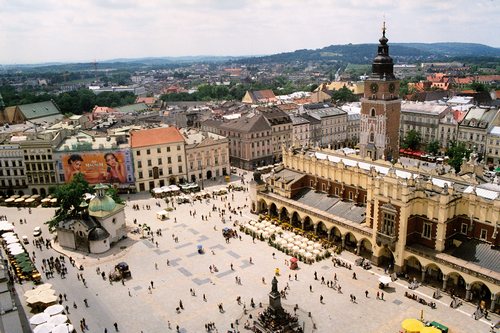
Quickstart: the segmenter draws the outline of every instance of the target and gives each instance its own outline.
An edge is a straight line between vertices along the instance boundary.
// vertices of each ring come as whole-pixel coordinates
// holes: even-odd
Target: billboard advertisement
[[[70,182],[76,173],[80,173],[84,175],[85,180],[91,184],[106,183],[123,183],[121,184],[133,183],[133,174],[132,159],[129,150],[116,150],[105,152],[77,152],[65,154],[61,156],[62,167],[64,172],[65,182]]]

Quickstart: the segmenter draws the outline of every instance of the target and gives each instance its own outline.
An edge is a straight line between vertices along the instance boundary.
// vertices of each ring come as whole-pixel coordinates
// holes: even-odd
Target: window
[[[138,178],[141,179],[143,178],[143,173],[144,172],[140,171],[138,173]]]
[[[180,151],[181,150],[181,146],[179,145],[177,145],[177,150]]]
[[[172,173],[172,167],[168,167],[168,174],[171,175]]]
[[[171,161],[171,157],[167,157],[167,163],[169,164],[173,163]]]
[[[153,171],[152,170],[148,170],[148,174],[149,178],[152,178],[153,176]]]
[[[335,196],[339,196],[339,189],[337,186],[334,191]]]
[[[353,192],[349,191],[348,194],[348,196],[349,200],[353,200]]]
[[[431,239],[432,226],[431,223],[425,223],[424,222],[423,227],[422,237],[427,239]]]
[[[170,152],[170,147],[167,147],[167,152]]]
[[[324,183],[323,182],[321,188],[322,186],[322,191],[325,192],[326,192],[326,184]]]
[[[394,213],[384,212],[383,215],[383,220],[381,232],[387,235],[394,236],[395,234],[395,215]]]
[[[370,134],[369,142],[373,143],[374,141],[374,134],[372,131]]]
[[[152,166],[152,162],[149,158],[147,161],[147,164],[150,168]]]
[[[140,168],[142,168],[142,162],[140,161],[137,162],[137,167]]]
[[[151,151],[150,153],[150,149],[147,149],[146,152],[147,155],[150,155]]]
[[[162,165],[162,158],[158,158],[158,165]]]
[[[178,172],[181,173],[183,172],[182,167],[183,166],[178,166]]]
[[[460,232],[465,235],[467,235],[468,231],[468,224],[464,223],[462,223],[461,226],[461,230]]]
[[[182,156],[179,155],[178,158],[178,162],[182,162]]]
[[[140,151],[137,151],[136,154],[136,156],[140,156]]]
[[[157,153],[161,153],[161,148],[157,148]]]
[[[485,240],[486,242],[487,238],[487,230],[485,229],[481,229],[480,235],[480,239],[483,240]]]

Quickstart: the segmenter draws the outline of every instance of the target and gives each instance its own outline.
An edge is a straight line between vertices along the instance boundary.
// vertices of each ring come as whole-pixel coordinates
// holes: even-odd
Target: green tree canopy
[[[454,168],[457,173],[460,172],[461,166],[464,158],[469,158],[470,152],[465,146],[465,144],[461,142],[453,142],[446,152],[447,156],[449,156],[448,164]]]
[[[429,142],[426,147],[426,152],[431,153],[429,154],[437,155],[439,151],[440,146],[439,141],[435,140],[434,140],[430,142]]]
[[[411,129],[407,134],[403,140],[402,147],[406,149],[418,150],[420,147],[421,141],[421,137],[420,133],[415,130]]]
[[[91,193],[92,191],[88,182],[84,178],[82,174],[78,173],[73,177],[72,181],[56,188],[54,195],[58,200],[59,207],[56,211],[53,219],[47,222],[49,230],[53,230],[59,222],[69,218],[76,217],[78,212],[78,208],[83,199],[83,195],[86,193]]]
[[[338,90],[334,90],[332,94],[332,100],[337,101],[342,103],[358,101],[359,99],[351,90],[344,86],[344,87]]]

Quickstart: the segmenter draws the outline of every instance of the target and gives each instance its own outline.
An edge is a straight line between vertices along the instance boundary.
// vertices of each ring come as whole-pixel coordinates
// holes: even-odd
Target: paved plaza
[[[289,285],[288,297],[281,302],[290,309],[297,303],[301,312],[310,312],[318,329],[313,330],[312,325],[306,326],[306,332],[368,332],[399,333],[401,321],[408,317],[419,318],[422,310],[425,319],[439,322],[449,327],[452,333],[489,332],[491,324],[499,319],[491,314],[490,321],[483,319],[476,321],[470,317],[475,308],[470,304],[465,304],[455,310],[449,307],[451,299],[446,295],[436,301],[437,309],[431,309],[405,297],[404,291],[416,293],[430,301],[433,290],[424,286],[412,291],[407,289],[405,280],[393,282],[394,291],[385,293],[384,300],[377,300],[378,278],[385,273],[375,266],[368,271],[354,265],[355,255],[346,251],[339,257],[352,264],[352,270],[333,266],[331,260],[325,260],[309,265],[299,263],[299,270],[291,271],[285,265],[286,255],[269,246],[242,233],[241,240],[235,238],[226,244],[221,232],[224,226],[234,227],[232,222],[258,218],[247,207],[242,209],[242,216],[233,215],[223,224],[218,213],[212,211],[213,204],[222,209],[229,203],[235,208],[250,205],[249,192],[230,192],[225,202],[218,198],[192,204],[176,205],[168,220],[161,221],[156,218],[156,212],[167,206],[165,202],[143,193],[130,196],[126,208],[127,225],[131,230],[136,227],[134,219],[139,223],[147,223],[153,232],[161,228],[162,236],[155,236],[153,240],[141,238],[141,234],[131,234],[104,255],[93,255],[64,251],[64,255],[71,256],[85,268],[82,272],[68,264],[68,275],[64,280],[58,276],[44,281],[52,284],[57,294],[66,294],[70,310],[69,317],[80,333],[80,319],[85,318],[90,333],[114,332],[113,323],[117,323],[121,333],[144,333],[169,332],[169,323],[173,333],[179,325],[180,332],[205,332],[205,323],[214,322],[219,332],[228,332],[235,320],[243,317],[243,306],[251,310],[250,301],[266,306],[275,269],[279,267],[281,274],[278,278],[280,290]],[[35,208],[30,215],[25,209],[0,207],[0,215],[7,215],[8,220],[15,223],[17,234],[29,236],[30,244],[26,246],[29,253],[35,252],[36,264],[41,272],[41,259],[59,255],[56,249],[39,251],[31,243],[33,228],[50,219],[54,213],[53,208]],[[111,284],[95,272],[97,268],[107,273],[121,260],[128,263],[132,273],[132,279]],[[332,281],[335,273],[342,288],[341,294],[321,283],[321,277]],[[23,293],[33,287],[32,282],[15,286],[24,303]],[[83,273],[87,287],[77,278],[77,273]],[[206,253],[199,254],[196,247],[202,244]],[[233,326],[240,331],[245,331],[242,322]],[[43,225],[43,237],[49,237],[48,229]],[[184,311],[175,312],[182,300]],[[356,304],[350,301],[350,294],[356,295]],[[138,204],[141,210],[132,210],[132,204]],[[26,218],[27,224],[18,224],[21,218]],[[210,265],[217,267],[217,272],[210,272]],[[235,300],[239,295],[242,301],[240,306]],[[88,299],[89,307],[85,307],[83,299]],[[358,277],[355,281],[351,276],[354,271]],[[236,283],[236,277],[241,278],[241,285]],[[225,311],[218,311],[221,302]],[[210,214],[206,222],[201,217]],[[77,304],[78,309],[73,309],[73,301]],[[222,186],[209,183],[205,186]],[[192,297],[190,288],[197,294]],[[322,305],[320,296],[325,297]],[[194,218],[190,212],[197,212]],[[314,279],[315,271],[319,280]],[[149,204],[150,210],[144,209]]]

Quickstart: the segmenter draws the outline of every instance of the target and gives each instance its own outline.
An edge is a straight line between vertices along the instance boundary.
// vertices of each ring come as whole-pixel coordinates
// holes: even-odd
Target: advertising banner
[[[129,150],[118,150],[106,152],[77,152],[69,154],[65,154],[61,156],[61,160],[66,182],[70,182],[76,173],[82,173],[84,177],[90,184],[107,183],[122,183],[124,184],[133,182],[133,174],[132,161]]]

